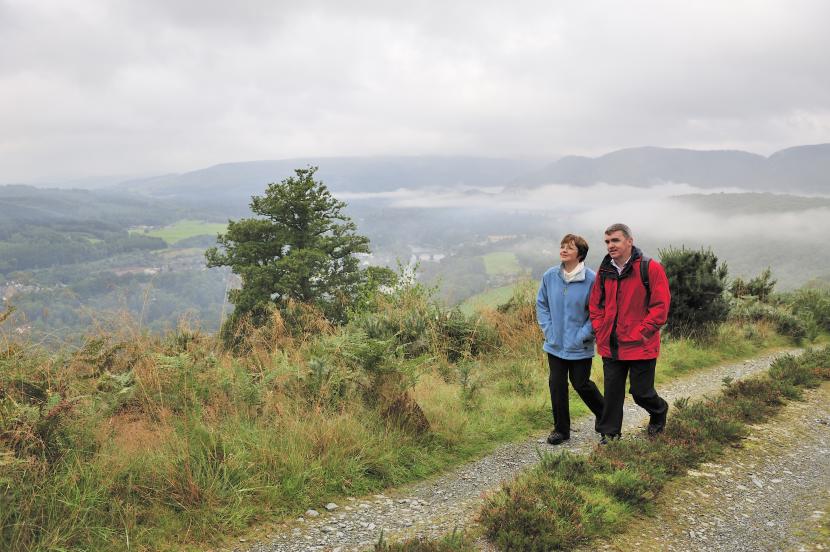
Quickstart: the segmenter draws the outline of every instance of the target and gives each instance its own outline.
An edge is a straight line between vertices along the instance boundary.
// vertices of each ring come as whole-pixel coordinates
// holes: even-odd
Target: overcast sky
[[[738,148],[764,154],[792,145],[830,141],[830,3],[823,0],[739,1],[455,1],[451,2],[203,0],[0,0],[0,182],[113,174],[149,174],[193,170],[221,162],[325,155],[426,154],[553,157],[563,154],[601,154],[617,148],[644,145],[702,148]]]

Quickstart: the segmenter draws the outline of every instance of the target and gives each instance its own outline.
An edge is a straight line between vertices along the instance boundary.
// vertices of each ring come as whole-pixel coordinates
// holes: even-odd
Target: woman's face
[[[577,262],[578,258],[578,250],[574,242],[570,241],[571,242],[562,243],[560,246],[560,252],[559,252],[561,261],[566,264],[570,263]]]

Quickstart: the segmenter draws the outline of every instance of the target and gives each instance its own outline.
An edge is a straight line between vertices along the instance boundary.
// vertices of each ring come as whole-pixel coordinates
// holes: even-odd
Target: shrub
[[[387,543],[383,541],[383,535],[377,544],[373,547],[373,552],[472,552],[476,549],[472,542],[462,533],[454,531],[439,541],[417,538],[398,543]]]
[[[485,536],[500,549],[544,552],[572,548],[584,539],[584,510],[587,504],[577,486],[563,478],[543,474],[536,477],[522,477],[506,485],[503,490],[488,499],[480,514],[480,520],[485,529]]]
[[[782,300],[789,305],[793,313],[801,319],[808,325],[815,325],[817,330],[830,332],[830,289],[803,289],[782,296]]]
[[[264,307],[257,317],[247,314],[232,313],[231,317],[222,326],[219,335],[225,348],[238,354],[245,354],[257,349],[271,351],[292,341],[308,341],[321,334],[327,334],[333,332],[333,325],[327,320],[322,312],[311,304],[288,300],[280,305],[270,304]]]
[[[434,297],[435,290],[416,284],[401,287],[388,294],[379,293],[365,311],[356,314],[351,325],[359,328],[372,338],[381,339],[391,339],[401,346],[404,357],[413,358],[427,353],[445,357],[451,362],[493,351],[499,344],[499,337],[495,329],[482,317],[475,315],[467,317],[458,309],[447,310]]]
[[[672,297],[668,322],[670,332],[675,335],[692,336],[706,335],[712,332],[716,325],[726,320],[729,310],[728,304],[724,296],[727,268],[724,264],[718,265],[718,259],[710,249],[689,250],[684,247],[679,249],[671,248],[660,250],[660,260],[664,267],[668,278]]]
[[[459,392],[462,403],[466,409],[473,409],[479,406],[481,398],[480,392],[483,383],[478,373],[480,367],[477,362],[470,361],[460,362],[458,369],[458,379],[460,386]]]
[[[748,297],[754,297],[762,302],[766,302],[772,295],[776,281],[772,277],[771,269],[767,268],[759,275],[747,281],[739,277],[735,278],[732,282],[729,289],[732,295],[737,298]]]
[[[804,320],[796,316],[788,310],[786,305],[773,305],[762,302],[754,297],[745,297],[734,300],[729,315],[731,319],[743,322],[759,322],[764,321],[772,324],[776,332],[797,342],[808,336],[808,327]]]

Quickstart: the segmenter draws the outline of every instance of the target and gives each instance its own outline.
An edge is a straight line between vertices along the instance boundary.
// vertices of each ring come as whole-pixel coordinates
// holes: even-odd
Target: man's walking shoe
[[[553,430],[546,439],[548,444],[553,445],[557,445],[569,439],[569,435],[561,433],[555,430]]]
[[[665,427],[666,423],[668,408],[667,404],[666,411],[661,415],[651,416],[647,429],[647,434],[652,437],[662,433]]]
[[[621,438],[621,434],[601,434],[601,438],[599,442],[600,445],[606,445],[610,442],[615,440],[619,440]]]

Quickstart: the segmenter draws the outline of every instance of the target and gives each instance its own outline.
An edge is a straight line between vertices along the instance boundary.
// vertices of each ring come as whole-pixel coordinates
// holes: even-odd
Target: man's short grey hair
[[[632,238],[632,233],[630,227],[625,224],[619,223],[615,223],[610,226],[605,230],[605,234],[609,235],[617,231],[621,231],[626,238]]]

